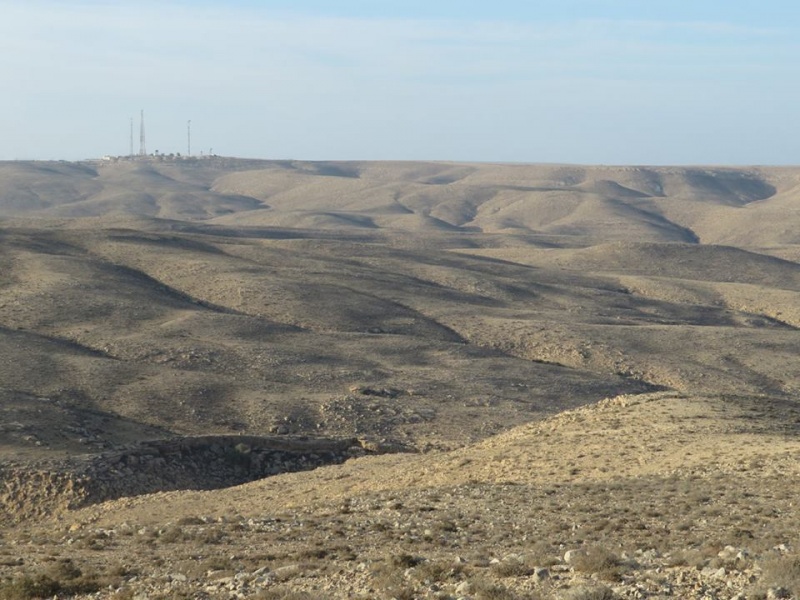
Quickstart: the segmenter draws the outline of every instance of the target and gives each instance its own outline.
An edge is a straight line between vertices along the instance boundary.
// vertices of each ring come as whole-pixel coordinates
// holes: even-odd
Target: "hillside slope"
[[[125,161],[0,163],[0,597],[67,596],[99,598],[191,597],[216,598],[468,598],[479,600],[627,598],[751,599],[799,596],[797,481],[800,368],[800,168],[648,167],[206,159],[156,158]]]

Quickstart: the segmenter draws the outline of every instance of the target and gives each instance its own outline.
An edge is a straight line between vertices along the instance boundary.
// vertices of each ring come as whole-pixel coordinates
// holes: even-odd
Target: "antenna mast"
[[[191,120],[187,120],[187,156],[191,158]]]
[[[130,119],[130,148],[129,155],[131,158],[134,154],[134,120],[132,116]]]
[[[140,148],[139,152],[140,156],[146,156],[147,152],[146,151],[145,135],[144,112],[145,111],[141,110],[140,135]]]

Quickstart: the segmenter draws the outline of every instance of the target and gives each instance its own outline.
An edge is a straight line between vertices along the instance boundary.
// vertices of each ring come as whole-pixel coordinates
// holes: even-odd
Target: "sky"
[[[76,160],[129,153],[133,119],[135,152],[139,152],[140,113],[144,111],[147,152],[184,153],[191,152],[258,158],[322,160],[436,160],[533,163],[775,165],[800,164],[800,4],[794,0],[529,0],[525,1],[375,0],[136,0],[0,0],[0,160],[33,159]]]

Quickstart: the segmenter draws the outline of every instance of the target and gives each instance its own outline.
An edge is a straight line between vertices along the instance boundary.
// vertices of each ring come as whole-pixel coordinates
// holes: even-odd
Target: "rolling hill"
[[[794,561],[798,399],[800,381],[800,168],[654,167],[266,160],[149,158],[132,160],[0,163],[0,598],[64,562],[60,547],[69,544],[72,559],[111,578],[104,589],[77,588],[80,577],[61,574],[61,593],[140,597],[201,594],[214,598],[238,594],[266,598],[523,598],[764,597],[800,593],[800,580],[778,582],[769,564]],[[609,563],[586,571],[563,558],[567,549],[589,555],[603,544]]]

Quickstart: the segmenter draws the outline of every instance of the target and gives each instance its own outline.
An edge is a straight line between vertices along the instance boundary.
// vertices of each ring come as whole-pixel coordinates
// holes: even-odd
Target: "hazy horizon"
[[[187,121],[191,120],[192,152],[249,158],[324,160],[436,160],[466,162],[675,165],[785,165],[798,163],[800,131],[793,109],[800,100],[798,8],[785,2],[765,2],[755,10],[745,2],[656,2],[643,6],[627,0],[596,2],[574,0],[543,8],[519,2],[479,3],[363,2],[208,2],[146,2],[121,6],[106,2],[4,2],[1,29],[6,48],[0,70],[9,91],[0,102],[3,118],[0,160],[51,159],[77,160],[130,153],[130,119],[134,118],[134,153],[139,151],[139,113],[144,109],[148,152],[187,153]]]

